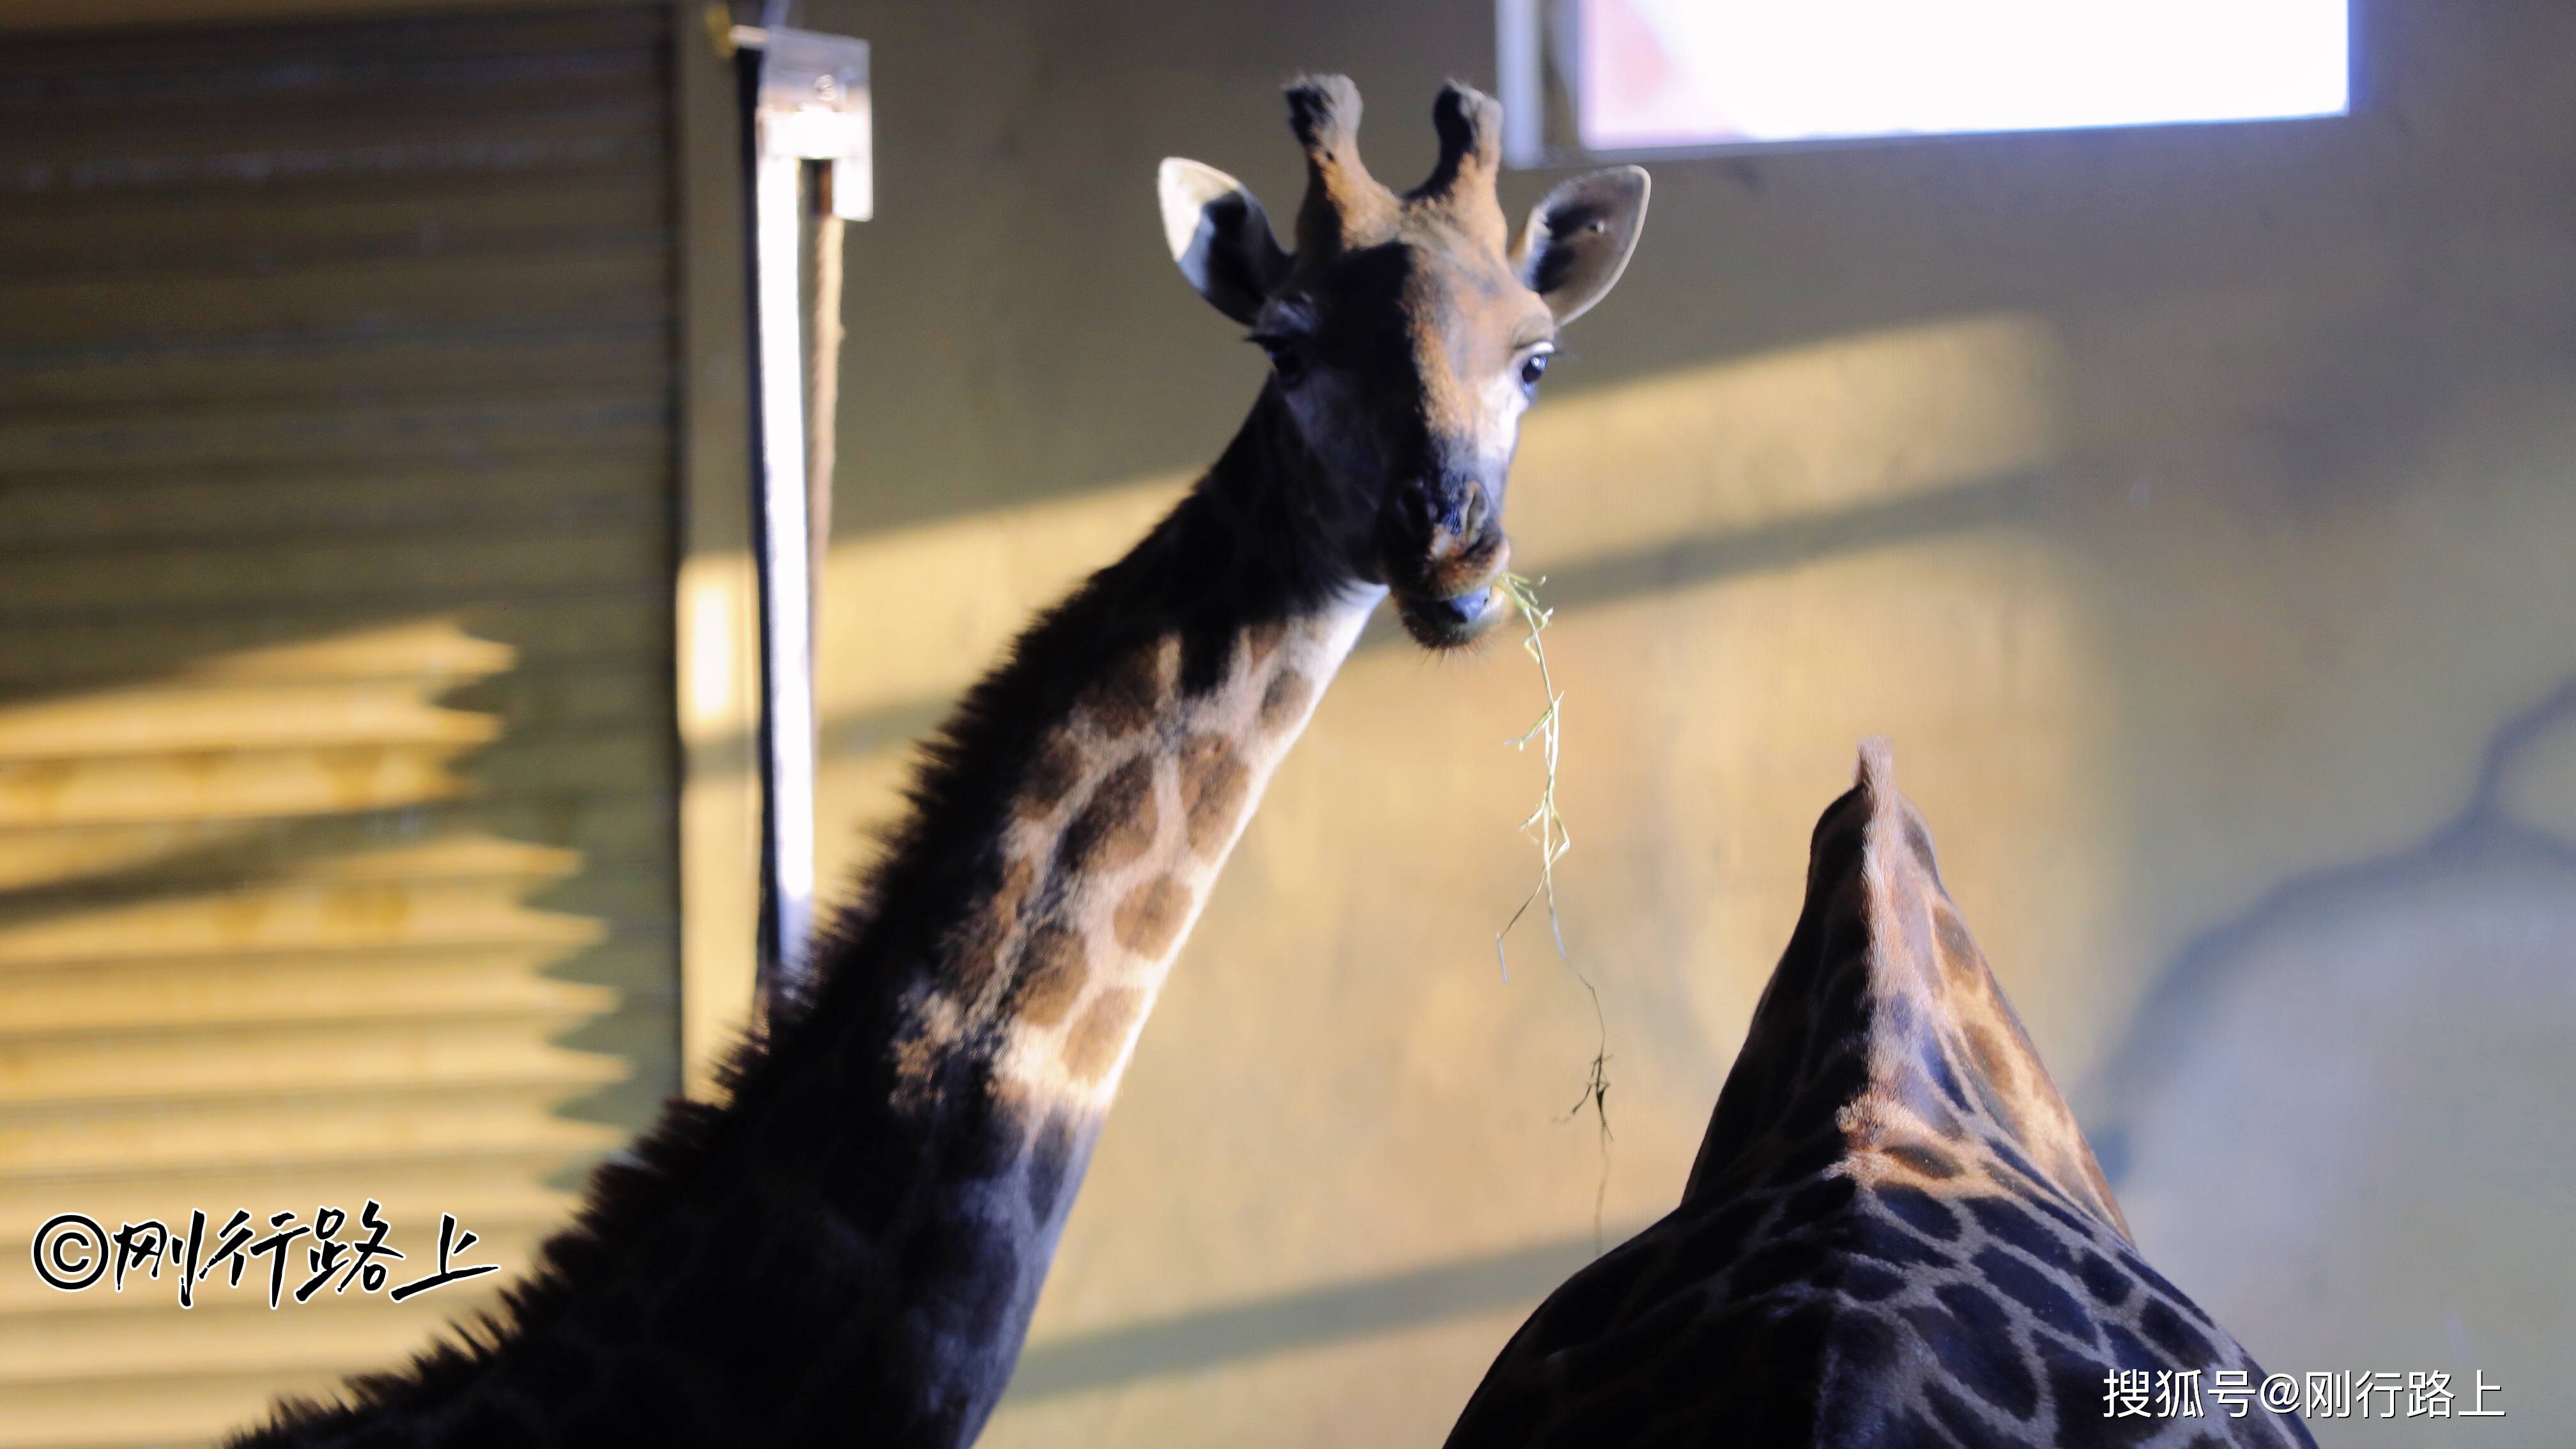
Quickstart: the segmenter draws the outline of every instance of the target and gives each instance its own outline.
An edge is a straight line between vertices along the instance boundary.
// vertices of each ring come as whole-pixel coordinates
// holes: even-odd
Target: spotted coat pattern
[[[1506,1346],[1448,1440],[1453,1449],[1593,1445],[1728,1445],[1759,1449],[2195,1449],[2313,1446],[2299,1419],[2250,1406],[2241,1418],[2209,1395],[2223,1370],[2259,1387],[2265,1374],[2222,1327],[2142,1259],[2080,1133],[1943,887],[1927,829],[1896,788],[1884,745],[1865,746],[1858,785],[1826,811],[1815,832],[1805,908],[1725,1086],[1678,1209],[1559,1288]],[[2198,1371],[2201,1415],[2119,1413],[2110,1374]]]

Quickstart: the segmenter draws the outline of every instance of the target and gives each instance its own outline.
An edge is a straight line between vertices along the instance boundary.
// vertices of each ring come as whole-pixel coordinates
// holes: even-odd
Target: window
[[[2335,115],[2349,103],[2348,0],[1501,0],[1503,90],[1517,122],[1509,143],[1514,162],[1531,165],[1553,155],[1732,149],[1788,142]]]

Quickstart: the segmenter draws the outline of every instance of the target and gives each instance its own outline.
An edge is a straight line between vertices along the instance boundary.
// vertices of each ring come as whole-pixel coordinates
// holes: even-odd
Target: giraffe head
[[[1430,648],[1473,640],[1505,612],[1500,581],[1510,550],[1499,520],[1520,418],[1548,365],[1558,327],[1592,306],[1617,282],[1638,237],[1649,193],[1646,172],[1631,166],[1598,171],[1558,185],[1515,232],[1498,201],[1501,106],[1453,81],[1434,104],[1440,157],[1427,181],[1400,195],[1370,177],[1356,148],[1361,98],[1346,77],[1303,77],[1286,89],[1292,128],[1306,155],[1308,186],[1296,218],[1293,254],[1279,246],[1260,202],[1234,178],[1197,162],[1170,158],[1160,168],[1160,197],[1167,240],[1184,277],[1221,312],[1246,326],[1272,362],[1268,387],[1318,466],[1300,512],[1321,522],[1327,545],[1354,580],[1387,586],[1411,635]]]

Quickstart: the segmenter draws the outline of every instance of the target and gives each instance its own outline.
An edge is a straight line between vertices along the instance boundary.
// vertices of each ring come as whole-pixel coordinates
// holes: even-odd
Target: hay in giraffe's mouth
[[[1510,743],[1518,751],[1539,743],[1544,769],[1540,798],[1520,828],[1538,848],[1538,880],[1495,936],[1496,960],[1505,980],[1509,980],[1505,940],[1534,905],[1544,904],[1547,927],[1561,964],[1588,995],[1596,1020],[1597,1039],[1583,1091],[1564,1120],[1570,1120],[1589,1107],[1597,1119],[1603,1171],[1596,1190],[1594,1231],[1596,1252],[1600,1250],[1608,1180],[1611,1134],[1606,1109],[1608,1045],[1606,1016],[1597,987],[1568,951],[1557,906],[1554,867],[1572,845],[1557,805],[1557,793],[1562,695],[1555,684],[1542,635],[1553,620],[1553,610],[1540,604],[1537,588],[1546,581],[1506,572],[1496,585],[1528,631],[1522,645],[1534,662],[1546,704],[1537,722]]]

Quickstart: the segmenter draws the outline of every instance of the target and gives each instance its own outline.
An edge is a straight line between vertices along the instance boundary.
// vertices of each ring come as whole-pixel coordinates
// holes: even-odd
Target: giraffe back
[[[1788,949],[1761,999],[1676,1211],[1562,1285],[1507,1345],[1449,1439],[1453,1449],[1565,1444],[1798,1446],[1802,1449],[2022,1446],[2312,1446],[2299,1420],[2250,1405],[2241,1418],[2212,1395],[2222,1373],[2265,1378],[2241,1345],[2139,1255],[2081,1133],[1947,896],[1923,820],[1896,790],[1884,745],[1865,746],[1859,783],[1826,811],[1814,834],[1806,902]],[[2202,1414],[2129,1414],[2115,1372],[2199,1388]]]

